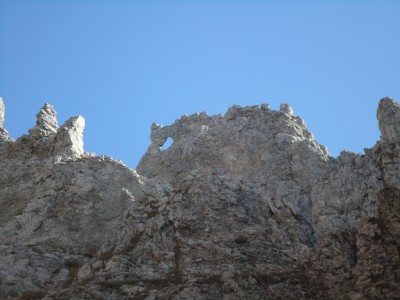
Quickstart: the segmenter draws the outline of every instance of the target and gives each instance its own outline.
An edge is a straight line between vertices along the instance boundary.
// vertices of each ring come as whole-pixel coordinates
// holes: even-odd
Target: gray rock
[[[5,108],[4,103],[2,97],[0,97],[0,128],[3,129],[4,127],[4,120]]]
[[[1,97],[0,98],[0,142],[3,141],[7,141],[12,140],[8,135],[8,133],[6,129],[4,127],[4,122],[5,108],[4,103]]]
[[[42,137],[44,136],[48,136],[56,133],[58,129],[58,122],[56,118],[56,113],[52,105],[46,103],[42,108],[37,115],[37,117],[36,126],[29,130],[30,135],[36,138]]]
[[[304,299],[392,299],[400,295],[400,243],[400,186],[399,105],[391,99],[381,99],[377,114],[382,137],[373,148],[359,154],[343,151],[338,158],[331,157],[324,146],[316,141],[301,118],[286,104],[281,105],[280,111],[269,110],[268,105],[246,107],[232,106],[225,115],[209,116],[205,113],[183,116],[170,126],[151,125],[151,145],[134,171],[112,158],[85,153],[83,149],[84,118],[75,116],[59,128],[54,109],[46,104],[39,113],[37,123],[28,136],[0,141],[0,298],[100,299],[263,299],[267,298]],[[174,140],[168,149],[161,149],[169,137]]]
[[[398,143],[400,140],[400,105],[390,98],[387,97],[380,100],[377,113],[377,117],[379,122],[379,126],[381,133],[383,139],[388,142],[393,143]]]
[[[85,124],[84,118],[80,116],[70,118],[58,131],[55,137],[54,145],[54,149],[53,156],[60,157],[66,159],[74,158],[78,158],[83,155],[84,151],[83,146],[83,132]]]

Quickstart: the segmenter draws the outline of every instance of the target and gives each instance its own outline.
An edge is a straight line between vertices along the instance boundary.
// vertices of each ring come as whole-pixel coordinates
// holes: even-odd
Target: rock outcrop
[[[209,116],[205,113],[183,116],[170,126],[152,125],[151,144],[135,171],[112,158],[85,153],[83,149],[84,118],[75,116],[59,127],[53,106],[46,104],[38,114],[36,126],[26,135],[13,141],[3,128],[4,108],[0,100],[0,207],[0,299],[309,299],[394,299],[400,296],[400,105],[387,97],[380,101],[377,114],[382,137],[374,147],[360,154],[343,151],[338,158],[331,157],[326,148],[317,142],[300,117],[295,116],[290,106],[283,104],[279,111],[270,110],[268,105],[246,107],[232,106],[225,115]],[[174,142],[166,149],[162,148],[168,138]]]
[[[3,128],[4,126],[4,121],[5,109],[3,101],[1,97],[0,98],[0,128]]]
[[[8,133],[4,128],[4,123],[5,111],[5,107],[3,101],[1,96],[0,99],[0,141],[3,140],[9,140]]]

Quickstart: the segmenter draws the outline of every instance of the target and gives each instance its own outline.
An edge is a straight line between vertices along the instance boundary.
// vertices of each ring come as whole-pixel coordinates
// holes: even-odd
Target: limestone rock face
[[[400,142],[399,129],[400,105],[387,97],[380,101],[377,115],[382,138],[373,148],[360,155],[343,151],[338,158],[331,157],[324,146],[318,143],[289,105],[283,103],[279,111],[270,110],[267,105],[246,107],[232,106],[225,115],[209,116],[205,113],[183,116],[170,126],[152,125],[151,144],[135,171],[112,158],[85,153],[83,147],[84,118],[75,116],[59,127],[53,107],[47,104],[39,112],[36,126],[15,141],[8,137],[0,139],[0,280],[0,299],[7,299],[329,299],[392,299],[400,296]],[[162,148],[168,139],[174,140],[168,148]]]

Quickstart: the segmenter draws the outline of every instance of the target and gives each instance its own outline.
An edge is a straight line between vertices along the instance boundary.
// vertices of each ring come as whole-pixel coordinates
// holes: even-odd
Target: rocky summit
[[[223,115],[210,116],[205,113],[183,116],[170,126],[152,125],[151,144],[135,170],[109,157],[85,153],[83,145],[84,119],[78,115],[59,127],[54,108],[47,103],[38,113],[36,125],[25,135],[15,140],[10,138],[4,126],[4,104],[0,98],[0,299],[400,299],[400,105],[388,97],[379,101],[377,116],[382,138],[362,155],[344,151],[336,158],[331,157],[326,148],[315,140],[300,117],[296,116],[288,105],[283,104],[278,112],[265,105],[245,107],[233,106]],[[167,149],[163,147],[168,139],[174,141]]]

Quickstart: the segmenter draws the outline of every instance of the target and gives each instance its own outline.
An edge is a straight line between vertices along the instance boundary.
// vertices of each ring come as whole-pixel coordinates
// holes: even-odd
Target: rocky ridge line
[[[0,100],[0,232],[0,298],[5,299],[265,299],[391,299],[400,296],[400,175],[400,105],[388,97],[379,102],[377,115],[382,137],[373,148],[365,150],[365,155],[343,151],[336,160],[314,138],[301,118],[295,115],[289,105],[282,105],[279,111],[270,110],[267,105],[246,107],[232,106],[225,115],[209,116],[205,113],[183,116],[170,126],[152,125],[151,144],[135,171],[110,158],[86,153],[83,147],[84,118],[75,116],[59,127],[54,108],[46,103],[38,114],[36,125],[24,136],[13,141],[4,128],[4,103]],[[168,138],[174,139],[172,145],[163,151],[162,147]]]

